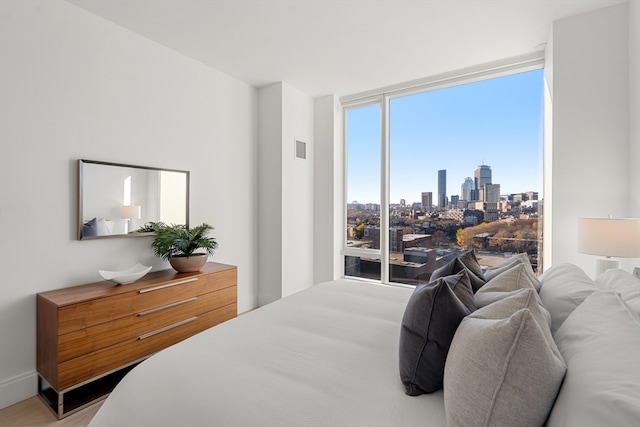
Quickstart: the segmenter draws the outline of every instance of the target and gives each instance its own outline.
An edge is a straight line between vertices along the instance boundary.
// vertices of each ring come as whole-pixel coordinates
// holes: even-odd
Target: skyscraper
[[[472,192],[474,189],[474,182],[472,178],[470,177],[466,177],[464,182],[461,187],[461,200],[470,201],[472,201]]]
[[[433,203],[432,196],[432,192],[422,192],[421,194],[422,208],[423,212],[430,212],[432,209]]]
[[[486,184],[485,187],[485,201],[488,202],[498,202],[500,199],[500,184]]]
[[[476,193],[476,199],[483,201],[487,198],[484,193],[485,188],[485,184],[491,184],[492,182],[491,170],[490,166],[482,164],[477,167],[474,173],[474,185]]]
[[[445,210],[447,202],[446,193],[446,170],[438,170],[438,206],[440,210]]]

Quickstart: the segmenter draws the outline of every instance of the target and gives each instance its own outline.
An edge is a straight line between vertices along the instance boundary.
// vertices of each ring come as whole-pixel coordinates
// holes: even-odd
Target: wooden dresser
[[[39,379],[39,394],[61,418],[108,394],[122,377],[138,363],[158,351],[237,315],[237,267],[210,262],[198,273],[179,273],[172,269],[150,273],[134,283],[122,285],[104,281],[37,294],[37,368]]]

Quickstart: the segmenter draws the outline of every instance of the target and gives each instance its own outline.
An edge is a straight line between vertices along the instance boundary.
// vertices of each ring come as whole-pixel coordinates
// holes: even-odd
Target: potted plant
[[[169,261],[172,267],[179,272],[194,272],[198,271],[203,267],[207,260],[209,255],[213,254],[218,245],[215,238],[207,237],[208,232],[214,228],[206,223],[190,228],[185,225],[165,224],[161,222],[151,222],[142,227],[139,231],[152,231],[156,234],[151,245],[155,255]]]

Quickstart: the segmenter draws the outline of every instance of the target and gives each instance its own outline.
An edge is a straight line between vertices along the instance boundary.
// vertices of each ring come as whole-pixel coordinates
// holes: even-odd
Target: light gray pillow
[[[487,281],[491,280],[499,274],[514,266],[518,264],[525,264],[531,269],[532,274],[533,272],[527,253],[522,253],[510,257],[500,264],[492,267],[487,268],[484,272],[484,276]]]
[[[566,365],[553,340],[548,325],[541,314],[539,303],[534,297],[535,290],[523,289],[480,309],[463,319],[457,330],[451,345],[445,365],[444,384],[444,402],[448,427],[467,426],[543,426],[552,407],[566,371]]]
[[[563,426],[640,426],[640,320],[619,295],[612,291],[597,291],[588,296],[585,300],[565,321],[555,334],[556,342],[566,361],[568,368],[566,376],[548,421],[548,427]]]
[[[527,266],[521,263],[516,263],[487,282],[483,287],[478,290],[474,296],[475,302],[478,308],[483,307],[489,304],[504,298],[505,294],[519,289],[526,288],[538,291],[539,282]]]
[[[541,329],[550,343],[554,340],[549,328],[551,324],[551,317],[548,311],[542,303],[539,294],[532,288],[526,287],[509,292],[500,293],[501,297],[497,301],[508,300],[498,305],[489,313],[496,318],[505,318],[519,309],[526,308],[532,311],[532,315],[541,323],[545,324],[548,327]]]
[[[553,335],[566,319],[589,295],[598,290],[595,283],[586,274],[583,270],[576,266],[571,264],[566,263],[552,266],[539,277],[542,284],[539,294],[543,304],[550,314],[551,318],[551,331]]]

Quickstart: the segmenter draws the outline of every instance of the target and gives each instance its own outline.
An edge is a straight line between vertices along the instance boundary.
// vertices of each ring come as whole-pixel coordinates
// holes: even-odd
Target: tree
[[[446,237],[445,233],[441,230],[436,230],[436,231],[432,233],[432,240],[434,244],[436,246],[446,241]]]

